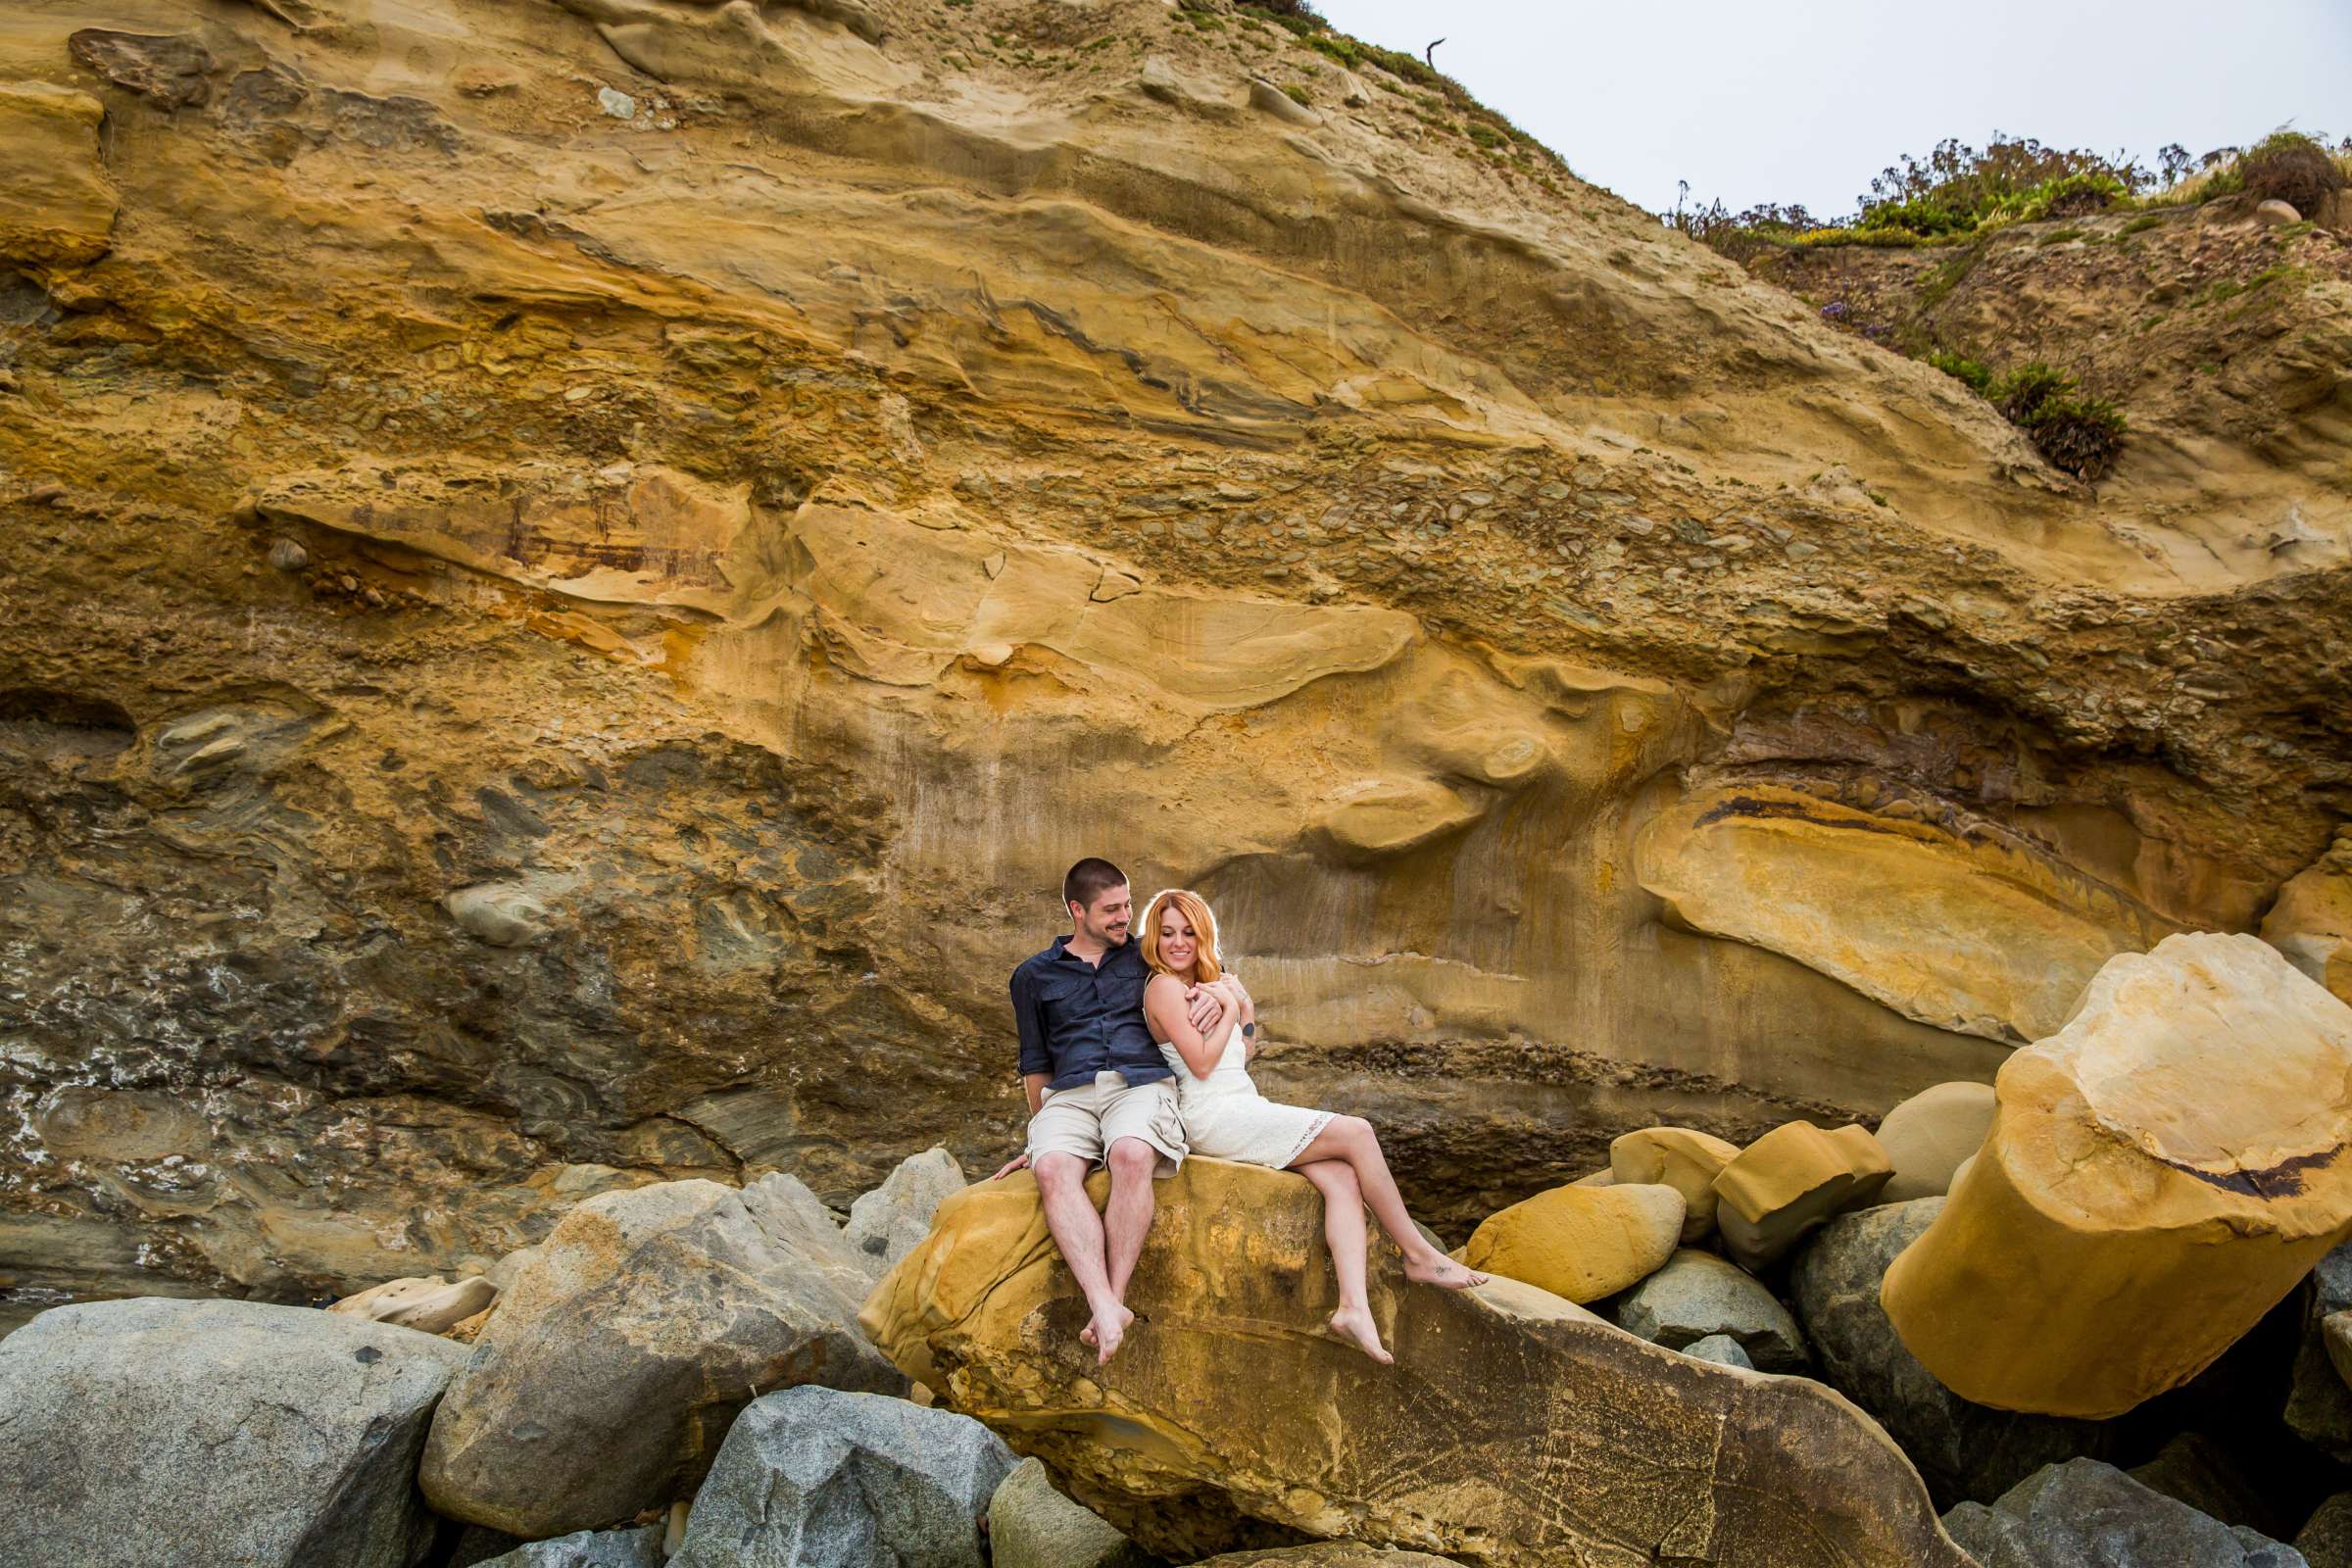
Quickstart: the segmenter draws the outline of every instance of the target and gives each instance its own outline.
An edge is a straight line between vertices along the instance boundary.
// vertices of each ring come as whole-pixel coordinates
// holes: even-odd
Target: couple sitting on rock
[[[1176,889],[1155,895],[1145,912],[1138,939],[1129,941],[1133,899],[1124,873],[1105,859],[1089,858],[1070,867],[1062,890],[1074,930],[1017,967],[1009,984],[1031,1114],[1025,1151],[991,1179],[1030,1165],[1042,1194],[1048,1226],[1092,1310],[1083,1338],[1106,1363],[1135,1318],[1122,1300],[1154,1212],[1152,1180],[1173,1175],[1188,1152],[1298,1171],[1322,1191],[1340,1299],[1330,1326],[1381,1363],[1391,1362],[1368,1306],[1363,1210],[1367,1204],[1404,1255],[1407,1278],[1458,1290],[1487,1281],[1435,1248],[1411,1221],[1368,1121],[1269,1102],[1259,1094],[1246,1067],[1257,1042],[1254,1001],[1220,961],[1213,916],[1200,895]],[[1098,1163],[1111,1172],[1108,1205],[1099,1214],[1083,1184]]]

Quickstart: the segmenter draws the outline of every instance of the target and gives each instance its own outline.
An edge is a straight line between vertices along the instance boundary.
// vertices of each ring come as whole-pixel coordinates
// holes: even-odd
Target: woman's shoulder
[[[1174,975],[1154,971],[1147,983],[1146,996],[1165,995],[1172,991],[1181,993],[1185,984]]]

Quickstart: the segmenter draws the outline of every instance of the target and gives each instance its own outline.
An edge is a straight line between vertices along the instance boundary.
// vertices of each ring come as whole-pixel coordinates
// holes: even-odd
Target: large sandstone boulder
[[[1662,1184],[1674,1187],[1685,1200],[1685,1216],[1680,1240],[1686,1245],[1695,1244],[1714,1233],[1718,1200],[1712,1185],[1715,1177],[1740,1152],[1738,1145],[1689,1128],[1655,1127],[1623,1134],[1611,1143],[1609,1170],[1614,1184]]]
[[[2292,964],[2347,1003],[2352,1003],[2352,830],[2339,830],[2335,841],[2318,861],[2285,882],[2263,919],[2259,935],[2278,949]]]
[[[416,1331],[300,1308],[236,1301],[139,1298],[55,1307],[0,1343],[0,1561],[98,1568],[408,1568],[431,1542],[435,1527],[413,1481],[432,1411],[465,1350]]]
[[[2291,1547],[2241,1527],[2235,1529],[2150,1489],[2110,1465],[2086,1457],[2039,1470],[1989,1505],[1964,1501],[1944,1516],[1946,1530],[1985,1568],[2305,1568],[2304,1558]]]
[[[1617,1324],[1644,1340],[1681,1350],[1711,1336],[1728,1336],[1740,1344],[1754,1367],[1769,1372],[1802,1372],[1808,1365],[1803,1338],[1791,1314],[1769,1290],[1743,1270],[1711,1253],[1684,1249],[1630,1292],[1615,1311]]]
[[[1106,1367],[1077,1341],[1085,1307],[1046,1230],[1034,1184],[1025,1174],[969,1188],[943,1205],[932,1236],[880,1284],[861,1319],[904,1370],[1043,1459],[1063,1489],[1154,1552],[1189,1561],[1273,1526],[1371,1544],[1406,1544],[1495,1567],[1688,1559],[1718,1567],[1960,1568],[1964,1560],[1938,1531],[1918,1475],[1874,1422],[1820,1384],[1735,1371],[1648,1346],[1560,1298],[1506,1279],[1465,1294],[1407,1284],[1386,1245],[1375,1253],[1371,1304],[1398,1364],[1377,1369],[1321,1330],[1336,1298],[1323,1242],[1321,1201],[1303,1182],[1258,1167],[1197,1158],[1157,1189],[1159,1208],[1128,1296],[1140,1321]]]
[[[741,1191],[705,1180],[669,1183],[600,1195],[571,1209],[514,1277],[434,1422],[419,1477],[428,1496],[443,1513],[534,1539],[607,1524],[690,1493],[708,1468],[738,1410],[763,1391],[803,1382],[900,1393],[906,1385],[860,1337],[854,1321],[865,1274],[818,1202],[793,1178],[774,1174]]]
[[[1552,1189],[1490,1215],[1455,1255],[1470,1267],[1517,1280],[1580,1304],[1611,1296],[1642,1280],[1663,1264],[1676,1248],[1684,1220],[1683,1199],[1671,1186],[1617,1184],[1606,1187],[1567,1186]]]
[[[1957,1168],[1979,1151],[1991,1122],[1996,1098],[1990,1085],[1968,1081],[1937,1085],[1894,1106],[1882,1121],[1875,1135],[1894,1172],[1878,1195],[1878,1201],[1894,1202],[1946,1194]]]
[[[1884,1302],[1903,1341],[1935,1377],[1965,1397],[2003,1408],[2096,1417],[2118,1414],[2191,1378],[2297,1285],[2352,1222],[2352,1160],[2341,1157],[2352,1133],[2352,1010],[2253,936],[2204,934],[2169,937],[2148,954],[2115,957],[2088,986],[2075,1018],[2054,1037],[2014,1054],[1997,1075],[1998,1110],[1986,1143],[1934,1223],[1887,1270]]]
[[[888,1561],[915,1568],[988,1568],[982,1524],[996,1491],[1017,1462],[1004,1443],[973,1419],[900,1399],[803,1386],[756,1399],[736,1422],[691,1510],[682,1545],[670,1568],[865,1568]]]
[[[990,1502],[987,1515],[991,1568],[1149,1568],[1157,1561],[1105,1520],[1059,1493],[1040,1460],[1023,1458],[999,1486]]]
[[[945,1148],[936,1147],[903,1160],[878,1188],[855,1200],[843,1232],[847,1244],[875,1281],[924,1238],[939,1204],[966,1184],[960,1165]]]
[[[1720,1200],[1716,1216],[1727,1253],[1750,1271],[1770,1266],[1835,1214],[1869,1202],[1891,1176],[1891,1167],[1874,1136],[1858,1124],[1828,1130],[1798,1120],[1777,1127],[1747,1147],[1715,1177],[1713,1185]]]
[[[1989,1501],[2048,1464],[2112,1451],[2115,1435],[2098,1423],[1990,1409],[1963,1399],[1936,1380],[1900,1341],[1880,1300],[1882,1280],[1890,1262],[1927,1230],[1947,1200],[1933,1198],[1869,1208],[1832,1220],[1799,1254],[1789,1277],[1790,1294],[1823,1379],[1876,1416],[1918,1466],[1938,1502]]]

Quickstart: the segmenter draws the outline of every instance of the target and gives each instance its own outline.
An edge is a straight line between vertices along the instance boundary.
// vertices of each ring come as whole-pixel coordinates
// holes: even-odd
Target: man
[[[1129,933],[1134,912],[1125,873],[1106,859],[1088,857],[1066,873],[1061,894],[1074,929],[1015,968],[1009,992],[1019,1034],[1019,1062],[1031,1114],[1025,1152],[995,1174],[999,1178],[1027,1164],[1035,1173],[1051,1233],[1090,1305],[1091,1319],[1081,1337],[1107,1363],[1134,1317],[1122,1300],[1155,1209],[1152,1181],[1175,1173],[1187,1152],[1172,1074],[1144,1022],[1143,998],[1150,972]],[[1083,1185],[1097,1163],[1109,1167],[1111,1188],[1106,1209],[1099,1215]],[[1197,1026],[1206,1029],[1222,1015],[1222,1003],[1203,993],[1189,999]]]

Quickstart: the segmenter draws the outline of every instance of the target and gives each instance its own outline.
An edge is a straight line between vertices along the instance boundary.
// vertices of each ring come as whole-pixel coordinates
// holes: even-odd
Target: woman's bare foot
[[[1119,1348],[1125,1332],[1135,1319],[1135,1313],[1122,1304],[1112,1303],[1109,1316],[1099,1310],[1079,1336],[1082,1343],[1098,1348],[1098,1364],[1106,1363]]]
[[[1394,1364],[1394,1358],[1381,1342],[1375,1322],[1367,1306],[1342,1306],[1331,1315],[1330,1326],[1334,1334],[1351,1341],[1373,1359],[1383,1365]]]
[[[1459,1290],[1489,1283],[1490,1275],[1471,1270],[1442,1253],[1433,1252],[1422,1258],[1407,1261],[1404,1270],[1407,1278],[1413,1282],[1435,1284],[1448,1289]]]

